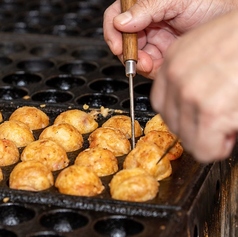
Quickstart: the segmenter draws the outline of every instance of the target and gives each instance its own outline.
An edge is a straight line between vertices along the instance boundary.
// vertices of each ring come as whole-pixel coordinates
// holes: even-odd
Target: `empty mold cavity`
[[[46,85],[57,89],[64,90],[69,90],[71,89],[80,87],[85,84],[86,79],[82,77],[80,77],[69,75],[59,75],[54,77],[53,77],[49,79],[46,81]]]
[[[93,17],[97,16],[101,13],[100,8],[91,4],[91,3],[87,1],[84,1],[80,2],[76,2],[69,4],[68,9],[69,13],[70,12],[76,13],[82,16],[93,16]]]
[[[118,237],[123,237],[137,235],[144,231],[144,227],[141,223],[129,218],[119,216],[115,216],[115,217],[104,218],[104,219],[97,221],[97,222],[94,226],[95,231],[104,236],[108,236],[109,237],[113,236]]]
[[[136,99],[135,97],[134,103],[134,107],[136,111],[152,111],[152,109],[149,99],[146,97],[137,97]],[[122,102],[122,107],[125,109],[129,109],[130,107],[130,101],[131,100],[127,99]]]
[[[76,26],[59,25],[55,25],[52,30],[51,32],[53,35],[62,36],[79,36],[81,32],[80,28]]]
[[[2,79],[4,83],[10,84],[14,86],[27,86],[31,84],[40,82],[41,81],[41,77],[38,75],[29,73],[21,72],[17,72],[6,76]]]
[[[28,235],[26,236],[29,237],[65,237],[62,235],[60,235],[56,233],[49,231],[51,232],[47,231],[43,231],[45,232],[39,232]]]
[[[0,43],[0,54],[3,55],[8,55],[13,53],[17,53],[25,50],[25,46],[23,44],[19,43],[3,42],[5,43]]]
[[[17,66],[20,69],[31,72],[37,72],[47,70],[53,67],[54,65],[54,63],[48,60],[44,59],[33,59],[31,60],[25,60],[18,63]]]
[[[26,24],[28,23],[22,22],[15,22],[17,23],[10,24],[3,27],[2,31],[5,32],[12,32],[21,34],[30,33],[38,33],[40,32],[40,28],[37,26],[33,26]]]
[[[65,9],[64,6],[63,2],[59,1],[48,1],[42,0],[38,2],[33,2],[27,7],[31,10],[36,10],[42,13],[58,14],[64,12]]]
[[[128,83],[124,81],[120,80],[115,80],[111,78],[103,78],[92,82],[89,86],[92,89],[98,92],[103,93],[110,94],[108,93],[113,93],[117,91],[123,90],[128,88]]]
[[[66,53],[67,50],[65,48],[58,46],[54,44],[42,44],[42,45],[32,48],[30,51],[31,54],[41,57],[53,57],[61,55],[65,53]]]
[[[193,237],[199,237],[199,233],[197,225],[195,225],[194,228],[193,233]]]
[[[13,14],[12,13],[3,11],[4,12],[0,12],[0,19],[1,23],[6,22],[6,23],[9,22],[9,19],[10,21],[13,16]]]
[[[40,219],[40,224],[45,227],[52,230],[59,232],[70,232],[83,227],[87,225],[89,221],[87,217],[86,216],[72,210],[68,210],[61,209],[57,210],[56,210],[43,214],[41,218]]]
[[[73,95],[71,93],[63,91],[53,90],[44,90],[46,91],[41,91],[37,92],[31,96],[32,100],[35,101],[47,103],[63,103],[68,101],[72,99],[73,97]]]
[[[15,12],[22,10],[24,8],[24,4],[20,1],[4,1],[0,3],[0,8],[3,12],[3,10],[8,11],[17,11]]]
[[[71,63],[66,63],[60,66],[59,69],[61,72],[74,75],[81,75],[89,73],[95,71],[97,69],[97,65],[92,63],[81,61],[75,61]]]
[[[17,237],[17,235],[13,232],[8,230],[2,229],[0,229],[0,236],[3,237]]]
[[[217,205],[220,203],[221,197],[221,185],[219,180],[217,180],[216,185],[216,190],[214,198],[214,204]]]
[[[7,86],[5,87],[0,87],[0,99],[5,100],[11,100],[18,99],[22,98],[28,94],[29,93],[25,90],[20,88]]]
[[[1,67],[6,66],[12,63],[12,60],[10,58],[6,57],[2,56],[4,57],[0,57],[0,65]]]
[[[142,95],[147,96],[151,95],[150,94],[152,83],[153,82],[150,81],[146,82],[139,84],[134,87],[134,91],[139,94]]]
[[[86,25],[91,23],[92,19],[90,16],[82,16],[76,13],[70,12],[71,13],[67,13],[61,16],[59,16],[58,20],[55,21],[59,24],[62,24],[67,26],[76,27],[85,27],[85,23]]]
[[[72,56],[77,59],[86,60],[96,60],[104,58],[108,56],[108,51],[107,51],[104,49],[95,47],[91,47],[85,48],[85,47],[81,49],[78,49],[72,52]]]
[[[103,32],[103,28],[101,27],[95,27],[97,28],[92,28],[84,31],[82,32],[82,36],[92,38],[103,40],[104,38]]]
[[[108,107],[109,107],[116,104],[118,102],[118,98],[112,95],[104,95],[99,93],[95,93],[93,94],[89,94],[83,95],[77,98],[76,101],[77,104],[82,105],[86,104],[90,106],[91,107],[96,108],[100,108],[101,106]]]
[[[47,26],[51,21],[52,23],[53,19],[49,14],[45,14],[41,13],[40,12],[36,10],[31,10],[33,11],[29,11],[16,17],[16,20],[20,22],[25,22],[30,25],[36,25]]]
[[[1,225],[10,226],[15,226],[20,224],[21,223],[26,222],[34,218],[35,216],[35,212],[33,209],[27,208],[21,205],[13,204],[4,204],[0,206],[0,221]]]
[[[109,77],[116,78],[126,78],[125,73],[125,67],[121,64],[117,64],[119,65],[113,65],[107,66],[102,69],[102,73],[107,76]]]

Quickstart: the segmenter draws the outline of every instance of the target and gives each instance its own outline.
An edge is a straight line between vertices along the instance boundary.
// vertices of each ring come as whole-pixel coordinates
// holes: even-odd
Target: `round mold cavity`
[[[92,38],[103,40],[104,39],[103,28],[101,27],[95,27],[97,28],[92,28],[84,31],[82,32],[82,36]]]
[[[18,63],[17,66],[20,69],[31,72],[38,72],[50,69],[51,68],[55,65],[54,64],[52,61],[45,59],[28,59],[30,60],[25,60]]]
[[[17,23],[7,25],[2,28],[2,31],[5,32],[12,32],[21,34],[28,33],[39,33],[41,30],[39,26],[28,25],[27,23],[23,22],[15,22]]]
[[[61,24],[68,26],[75,27],[85,27],[87,25],[91,24],[92,18],[89,16],[82,16],[76,13],[70,12],[71,13],[67,13],[61,16],[60,15],[57,21],[56,19],[56,23]]]
[[[21,223],[29,221],[35,217],[35,211],[22,205],[14,204],[4,204],[0,206],[0,221],[1,225],[10,226],[15,226],[21,224]]]
[[[134,109],[137,111],[153,111],[151,106],[150,101],[148,97],[138,97],[134,99]],[[127,99],[123,101],[122,100],[121,106],[125,109],[129,109],[130,107],[130,101],[131,100]]]
[[[146,96],[148,97],[150,94],[151,89],[152,85],[152,82],[147,79],[149,81],[147,82],[141,83],[135,86],[134,89],[135,92],[141,95]]]
[[[77,2],[76,2],[69,4],[68,9],[69,13],[70,12],[76,13],[82,16],[97,16],[101,13],[101,9],[97,6],[91,4],[90,1],[81,1]]]
[[[104,95],[100,93],[95,93],[93,94],[89,94],[83,95],[77,98],[76,101],[77,104],[82,105],[86,104],[90,106],[91,107],[96,108],[100,108],[101,106],[108,107],[115,105],[118,101],[118,99],[116,96],[110,95]]]
[[[7,57],[2,56],[1,58],[0,56],[0,65],[1,67],[6,66],[12,63],[12,59],[11,59]]]
[[[50,231],[45,231],[41,232],[37,232],[26,236],[29,237],[65,237],[62,235],[60,235],[54,232]]]
[[[48,57],[53,57],[61,55],[65,53],[66,53],[67,50],[64,48],[60,46],[54,45],[56,44],[42,44],[42,45],[32,48],[30,51],[31,54],[34,55],[41,57],[47,58]]]
[[[97,65],[93,63],[84,61],[73,61],[75,62],[67,63],[66,63],[60,66],[59,69],[62,72],[68,74],[77,75],[81,75],[89,73],[95,71],[97,69]]]
[[[29,73],[22,72],[18,72],[11,74],[4,77],[3,77],[2,81],[5,83],[10,84],[14,86],[18,86],[22,87],[27,86],[34,83],[37,83],[41,81],[41,77],[38,75]]]
[[[0,229],[0,236],[3,237],[17,237],[17,235],[13,232],[8,230],[2,229]]]
[[[77,26],[69,26],[62,24],[58,24],[60,25],[54,25],[50,30],[49,34],[50,33],[54,35],[61,36],[79,36],[81,32],[80,28]]]
[[[81,32],[80,28],[76,26],[59,25],[55,25],[53,28],[51,33],[54,35],[61,36],[79,36]]]
[[[89,221],[88,217],[75,211],[71,210],[60,209],[58,210],[51,211],[42,215],[40,219],[40,224],[46,228],[59,232],[70,232],[83,227],[87,225]]]
[[[31,99],[34,101],[42,102],[47,103],[63,103],[71,100],[73,97],[72,93],[66,92],[67,91],[49,90],[44,90],[46,91],[42,91],[36,92],[36,93],[32,95]]]
[[[21,52],[25,50],[25,46],[23,44],[19,43],[7,42],[3,42],[5,43],[0,43],[0,54],[7,55],[14,53],[16,53]]]
[[[128,88],[128,83],[122,80],[115,80],[111,78],[103,78],[96,80],[91,83],[90,83],[89,87],[94,90],[103,94],[108,94],[123,90]]]
[[[36,1],[29,4],[28,8],[31,10],[36,10],[40,12],[40,13],[44,13],[57,14],[64,12],[65,8],[63,2],[61,1],[51,1],[39,0],[41,1]]]
[[[28,94],[28,93],[25,89],[14,87],[6,86],[4,87],[0,87],[0,99],[9,101],[10,100],[18,99],[22,98]]]
[[[53,21],[53,20],[52,16],[48,14],[40,13],[40,12],[36,10],[31,10],[33,11],[29,11],[23,14],[20,14],[17,18],[16,16],[16,20],[20,22],[24,22],[30,25],[37,25],[46,26],[50,24],[48,23]]]
[[[77,59],[86,60],[96,60],[104,58],[108,56],[109,55],[108,51],[102,48],[96,47],[86,47],[79,49],[75,50],[72,52],[72,56]]]
[[[46,81],[46,85],[57,89],[64,90],[70,90],[74,88],[78,88],[84,85],[86,80],[84,77],[80,77],[69,75],[59,75],[54,77],[53,77],[49,79]]]
[[[4,9],[4,11],[15,12],[15,11],[17,12],[23,9],[24,5],[23,2],[19,1],[4,1],[0,3],[0,8],[3,12]]]
[[[113,65],[105,66],[101,71],[103,74],[109,77],[116,78],[128,78],[125,75],[125,67],[121,64],[117,64],[119,65]]]
[[[112,236],[121,237],[132,236],[137,235],[143,232],[144,228],[144,226],[139,222],[130,218],[119,216],[113,216],[111,217],[102,219],[97,221],[94,226],[94,230],[103,236],[108,236],[108,237]]]
[[[13,14],[12,13],[3,11],[4,12],[0,12],[0,20],[2,24],[3,22],[6,23],[4,22],[8,23],[11,19],[13,16]]]

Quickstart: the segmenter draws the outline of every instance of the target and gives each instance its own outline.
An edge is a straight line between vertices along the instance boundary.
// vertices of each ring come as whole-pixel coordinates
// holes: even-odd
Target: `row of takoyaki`
[[[159,114],[150,119],[143,130],[138,121],[135,121],[135,135],[139,139],[134,149],[132,151],[129,139],[131,138],[131,121],[129,116],[123,115],[115,115],[110,118],[100,127],[94,117],[89,113],[76,109],[68,110],[58,115],[51,126],[49,118],[43,111],[34,107],[24,106],[15,110],[11,115],[7,121],[3,121],[0,125],[0,166],[5,166],[17,163],[10,175],[9,182],[10,188],[35,191],[43,190],[55,185],[61,193],[72,195],[89,196],[93,196],[101,193],[105,188],[102,183],[100,177],[111,175],[113,176],[109,185],[112,198],[123,200],[138,201],[144,201],[152,199],[157,195],[159,187],[159,181],[171,175],[172,169],[170,161],[176,159],[181,156],[183,149],[179,141],[176,145],[162,161],[158,163],[162,154],[165,150],[173,141],[174,135],[170,133]],[[73,164],[69,166],[69,160],[66,152],[78,151],[80,151]],[[84,141],[83,134],[89,134],[88,140],[89,144],[88,148],[84,150],[80,150],[83,146]],[[122,170],[118,170],[118,162],[117,157],[125,156]],[[42,129],[38,140],[35,139],[32,131]],[[53,172],[58,170],[60,171],[54,182]],[[20,155],[18,148],[23,147],[22,153]]]

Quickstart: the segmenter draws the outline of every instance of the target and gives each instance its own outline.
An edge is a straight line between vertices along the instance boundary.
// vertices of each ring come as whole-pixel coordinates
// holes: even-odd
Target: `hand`
[[[122,45],[121,32],[138,32],[138,44],[139,50],[138,54],[137,73],[149,78],[154,79],[158,69],[161,65],[168,47],[185,32],[203,23],[216,16],[229,11],[236,6],[232,5],[233,0],[183,0],[160,0],[137,0],[137,2],[130,10],[125,13],[121,14],[120,0],[116,0],[105,12],[104,17],[104,37],[112,52],[122,61]]]
[[[151,102],[154,109],[159,112],[169,127],[171,131],[178,135],[187,151],[191,152],[199,161],[206,162],[222,159],[228,157],[234,145],[238,128],[238,43],[238,11],[234,11],[211,21],[189,32],[174,43],[170,48],[167,53],[163,64],[157,75],[152,88],[151,97]]]

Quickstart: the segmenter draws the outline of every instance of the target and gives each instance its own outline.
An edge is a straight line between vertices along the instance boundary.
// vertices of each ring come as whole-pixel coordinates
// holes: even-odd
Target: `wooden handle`
[[[137,33],[124,33],[126,32],[122,33],[123,47],[123,58],[124,62],[128,60],[133,60],[137,62],[138,56],[138,44]],[[122,12],[124,12],[131,8],[136,2],[136,0],[121,0],[121,8]]]

